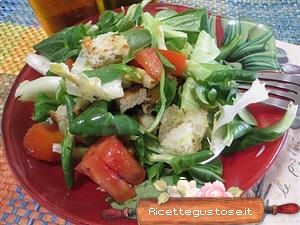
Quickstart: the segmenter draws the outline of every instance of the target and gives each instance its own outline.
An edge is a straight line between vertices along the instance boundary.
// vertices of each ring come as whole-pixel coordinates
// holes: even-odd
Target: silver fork
[[[284,109],[286,109],[288,105],[291,101],[300,106],[300,74],[290,74],[266,72],[257,72],[258,79],[262,82],[266,83],[266,86],[269,91],[270,97],[264,103],[278,107]],[[242,90],[248,90],[252,84],[243,81],[238,81],[238,88]],[[300,128],[300,111],[298,107],[297,115],[295,120],[292,126],[293,129],[297,129]]]

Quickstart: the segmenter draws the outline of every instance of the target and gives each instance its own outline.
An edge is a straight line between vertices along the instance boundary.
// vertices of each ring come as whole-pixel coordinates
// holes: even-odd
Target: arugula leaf
[[[80,24],[81,25],[66,28],[33,46],[34,49],[53,62],[63,62],[70,58],[77,57],[80,51],[81,47],[80,42],[86,36],[86,29],[84,25]]]
[[[56,100],[49,97],[45,94],[40,92],[35,103],[34,108],[35,112],[34,113],[33,120],[40,122],[45,121],[49,116],[50,111],[55,111],[57,108],[59,104],[58,103]]]

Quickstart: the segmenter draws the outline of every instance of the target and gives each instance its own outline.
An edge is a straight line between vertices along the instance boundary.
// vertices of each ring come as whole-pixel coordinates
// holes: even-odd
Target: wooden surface
[[[138,204],[137,211],[137,218],[139,225],[166,225],[170,224],[174,225],[178,224],[183,225],[200,225],[205,224],[209,225],[216,224],[243,224],[260,223],[264,214],[264,205],[262,199],[258,198],[171,198],[167,203],[159,205],[157,203],[157,199],[141,199]]]

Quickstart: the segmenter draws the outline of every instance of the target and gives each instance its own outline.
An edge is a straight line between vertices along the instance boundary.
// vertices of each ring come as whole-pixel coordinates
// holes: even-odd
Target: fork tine
[[[277,81],[263,80],[261,78],[261,81],[264,81],[266,84],[266,86],[271,87],[283,89],[287,91],[289,91],[293,92],[297,94],[298,93],[300,93],[300,87],[299,87],[296,85],[289,83],[284,83],[286,82],[282,83]],[[238,81],[239,84],[251,84],[249,85],[253,84],[251,82],[243,81]]]
[[[289,91],[296,93],[299,93],[300,92],[300,88],[296,85],[289,83],[283,83],[271,81],[267,81],[266,84],[266,86],[277,88],[283,89]]]
[[[300,86],[300,76],[296,74],[291,74],[273,73],[257,73],[258,78],[262,80],[266,79],[267,80],[271,80],[278,81],[282,82],[283,81],[290,83],[296,84],[296,85]]]
[[[275,96],[281,97],[292,100],[293,102],[296,99],[297,95],[295,93],[287,91],[276,90],[272,89],[266,89],[268,90],[270,94],[277,95]],[[251,86],[251,84],[240,83],[238,87],[239,89],[248,90]],[[267,84],[268,86],[268,83]]]
[[[275,106],[283,109],[287,109],[288,105],[291,102],[289,101],[277,98],[268,98],[267,100],[263,101],[263,103]]]

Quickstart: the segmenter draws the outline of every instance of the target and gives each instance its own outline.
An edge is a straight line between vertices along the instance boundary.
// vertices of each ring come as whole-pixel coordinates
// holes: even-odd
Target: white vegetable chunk
[[[43,93],[51,97],[55,98],[55,94],[58,87],[60,83],[61,77],[49,76],[44,76],[46,77],[41,77],[37,79],[30,81],[26,80],[21,83],[18,87],[15,94],[15,98],[19,98],[19,100],[24,101],[31,101],[35,102],[39,94],[39,93]]]
[[[31,53],[33,54],[29,54],[26,58],[26,63],[30,66],[35,70],[43,75],[46,75],[50,68],[50,63],[52,62],[45,57],[37,54]]]

